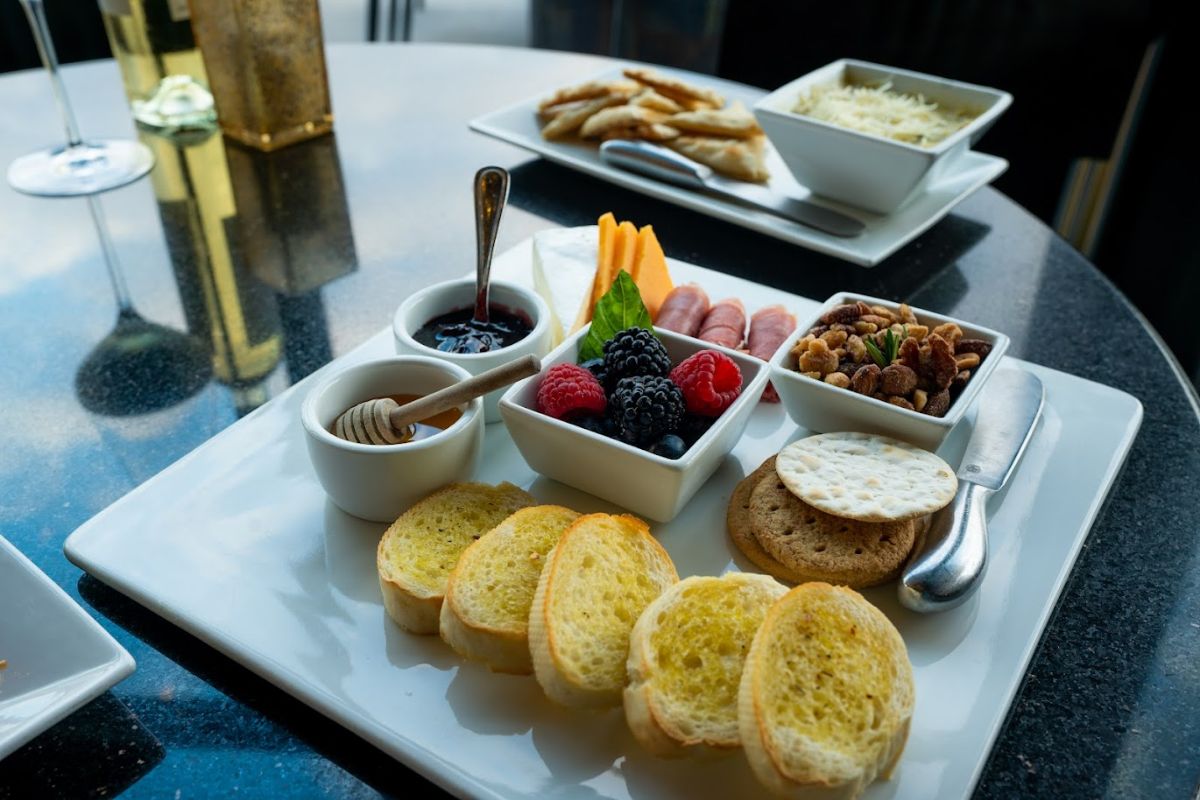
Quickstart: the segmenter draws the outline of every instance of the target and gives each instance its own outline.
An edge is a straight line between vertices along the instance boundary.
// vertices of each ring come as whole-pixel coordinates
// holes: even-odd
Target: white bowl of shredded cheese
[[[903,205],[948,171],[1012,102],[1012,96],[1003,91],[851,59],[841,59],[782,86],[755,104],[754,111],[759,123],[795,177],[816,194],[878,213],[890,213]]]

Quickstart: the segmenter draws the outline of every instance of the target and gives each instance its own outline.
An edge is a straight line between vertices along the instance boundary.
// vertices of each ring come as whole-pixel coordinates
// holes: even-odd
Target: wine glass
[[[56,102],[65,126],[67,138],[66,144],[53,147],[18,158],[10,164],[7,175],[8,181],[13,188],[24,193],[43,196],[78,196],[98,193],[125,185],[143,176],[152,168],[154,161],[151,151],[139,142],[132,140],[95,139],[84,141],[81,136],[60,75],[58,61],[50,35],[42,0],[20,0],[32,28],[40,57],[49,75]]]

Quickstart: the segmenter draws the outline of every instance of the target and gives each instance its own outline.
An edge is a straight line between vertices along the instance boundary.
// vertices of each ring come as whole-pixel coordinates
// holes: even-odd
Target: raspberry
[[[620,380],[612,395],[609,413],[615,424],[618,438],[639,447],[648,447],[666,435],[674,433],[679,424],[684,411],[684,400],[679,388],[667,378],[658,376],[640,376]]]
[[[556,365],[547,370],[537,391],[536,404],[538,411],[554,418],[562,419],[581,413],[601,414],[606,410],[607,401],[603,388],[590,371],[574,364],[566,363]]]
[[[739,397],[743,382],[742,374],[736,363],[726,355],[714,350],[701,350],[678,364],[670,373],[670,379],[682,389],[687,409],[690,413],[702,416],[717,417]]]
[[[623,378],[643,376],[655,376],[666,377],[672,368],[670,358],[664,346],[649,330],[633,327],[619,332],[603,345],[604,359],[605,385],[611,391]]]

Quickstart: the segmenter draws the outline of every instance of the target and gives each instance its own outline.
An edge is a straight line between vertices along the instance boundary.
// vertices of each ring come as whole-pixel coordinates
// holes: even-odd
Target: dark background
[[[724,77],[769,89],[833,60],[848,56],[1002,88],[1013,94],[1016,101],[983,140],[982,150],[1007,158],[1011,166],[995,185],[1053,227],[1061,217],[1072,167],[1082,159],[1116,161],[1120,170],[1108,193],[1108,210],[1098,234],[1083,250],[1145,314],[1167,342],[1193,383],[1200,381],[1200,342],[1191,330],[1192,305],[1200,301],[1200,240],[1190,234],[1200,213],[1194,127],[1184,121],[1200,67],[1183,4],[1129,0],[846,0],[837,4],[748,0],[656,0],[624,3],[624,24],[617,37],[605,26],[613,11],[613,0],[534,0],[531,24],[536,45],[603,52],[709,69]],[[109,49],[95,2],[46,0],[51,28],[63,62],[108,57]],[[18,2],[0,3],[0,71],[37,66],[37,55]],[[1119,126],[1131,103],[1137,106],[1125,146],[1114,152]],[[1139,69],[1147,71],[1144,88],[1135,85]],[[1097,342],[1096,347],[1120,346],[1119,342]]]

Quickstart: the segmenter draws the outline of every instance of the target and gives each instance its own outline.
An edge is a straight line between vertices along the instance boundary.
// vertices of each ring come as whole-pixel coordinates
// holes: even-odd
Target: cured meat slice
[[[684,284],[673,288],[663,301],[654,322],[656,327],[695,337],[700,331],[701,325],[710,309],[709,298],[702,288],[695,284]]]
[[[708,342],[735,349],[741,346],[745,337],[746,323],[745,309],[740,300],[729,298],[721,301],[712,306],[700,327],[698,338]]]
[[[780,346],[792,333],[796,327],[796,318],[781,305],[772,305],[759,310],[752,316],[747,343],[750,354],[762,360],[769,360]],[[769,382],[763,393],[762,400],[769,402],[779,402],[779,397],[773,386]]]

